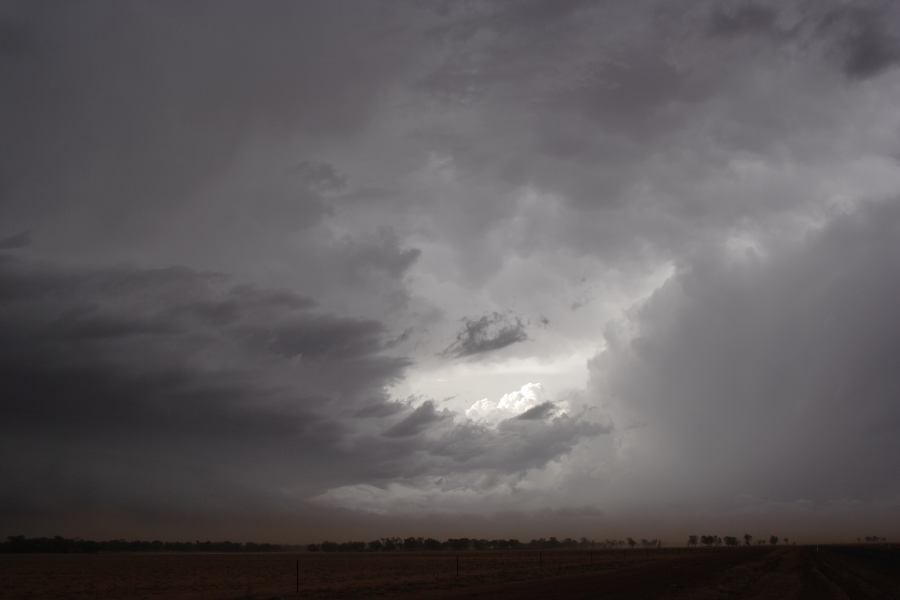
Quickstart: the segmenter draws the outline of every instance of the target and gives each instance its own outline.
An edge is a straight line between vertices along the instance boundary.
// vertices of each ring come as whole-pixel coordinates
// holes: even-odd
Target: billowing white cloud
[[[497,426],[502,421],[514,418],[529,417],[528,413],[543,406],[547,406],[546,415],[554,413],[565,414],[568,406],[565,401],[550,402],[545,399],[542,384],[538,383],[527,383],[517,390],[505,394],[495,401],[485,398],[480,399],[471,405],[465,412],[466,417],[477,422],[493,426]]]

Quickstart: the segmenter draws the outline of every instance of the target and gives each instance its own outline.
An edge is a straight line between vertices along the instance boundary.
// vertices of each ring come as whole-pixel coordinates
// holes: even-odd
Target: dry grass
[[[271,598],[292,596],[296,588],[296,560],[300,561],[300,587],[304,598],[393,596],[463,588],[479,584],[513,581],[614,568],[621,564],[650,560],[661,555],[658,551],[563,551],[539,553],[535,551],[455,553],[447,552],[398,553],[210,554],[136,554],[54,555],[0,555],[0,598],[66,599],[109,598],[170,598],[180,600],[207,598]],[[460,566],[457,577],[457,559]]]
[[[542,562],[537,551],[451,553],[447,552],[415,553],[191,554],[4,555],[0,555],[0,598],[66,600],[103,598],[195,600],[296,598],[296,560],[301,561],[300,598],[550,598],[635,598],[771,598],[783,593],[802,599],[840,598],[845,592],[859,598],[900,598],[897,579],[898,549],[868,550],[832,548],[819,553],[809,548],[686,549],[542,552]]]

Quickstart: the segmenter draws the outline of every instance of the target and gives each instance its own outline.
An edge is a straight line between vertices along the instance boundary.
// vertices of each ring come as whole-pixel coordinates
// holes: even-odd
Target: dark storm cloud
[[[30,232],[24,231],[4,238],[0,238],[0,250],[8,250],[20,248],[28,246],[31,242],[31,236]]]
[[[834,7],[828,3],[806,5],[801,8],[803,18],[788,26],[778,24],[778,11],[772,7],[754,3],[745,3],[728,10],[719,8],[712,13],[709,29],[711,35],[723,37],[746,36],[761,36],[779,44],[804,44],[807,39],[816,39],[825,43],[826,53],[839,62],[842,73],[853,79],[864,79],[878,75],[900,62],[900,39],[895,32],[900,13],[895,6],[885,2],[861,2]]]
[[[771,499],[894,498],[896,397],[889,361],[897,335],[887,299],[897,297],[892,208],[857,208],[897,190],[897,3],[872,1],[717,2],[504,0],[471,2],[0,2],[0,385],[0,513],[6,522],[56,515],[121,513],[145,524],[209,513],[229,525],[236,516],[306,512],[311,496],[356,509],[372,502],[386,512],[446,507],[486,515],[497,509],[650,504],[688,498],[733,509],[746,494]],[[528,380],[549,390],[513,411],[499,405]],[[585,376],[580,367],[599,345],[590,390],[559,390]],[[838,210],[848,213],[801,243],[788,243]],[[472,421],[462,414],[480,398],[486,414],[513,418]],[[759,260],[742,259],[744,241],[759,249]],[[518,315],[542,315],[539,328]],[[651,301],[619,313],[649,293]]]
[[[610,433],[610,426],[564,414],[551,418],[513,418],[503,421],[495,428],[464,419],[454,419],[448,413],[420,407],[400,423],[407,429],[407,421],[414,421],[415,432],[423,432],[428,428],[427,444],[408,445],[407,451],[413,448],[420,454],[420,460],[406,459],[404,472],[406,476],[436,474],[447,476],[486,473],[497,475],[520,473],[530,468],[539,468],[567,453],[581,440]]]
[[[517,485],[531,469],[539,469],[567,454],[581,441],[610,433],[608,426],[563,415],[552,419],[509,419],[492,428],[466,420],[458,420],[448,411],[436,411],[429,401],[410,412],[386,434],[396,443],[389,445],[367,443],[369,451],[378,453],[378,470],[370,469],[364,482],[332,488],[318,498],[319,503],[347,507],[380,514],[401,511],[409,516],[465,509],[458,501],[473,498],[479,499],[479,505],[489,506],[494,502],[488,497],[500,487]],[[492,510],[502,510],[502,506],[491,506]]]
[[[463,261],[485,265],[474,256],[488,253],[481,230],[492,225],[502,229],[505,217],[525,223],[526,231],[504,250],[526,256],[536,248],[564,245],[611,262],[654,258],[682,252],[700,235],[715,235],[737,223],[768,227],[768,220],[802,209],[809,200],[802,191],[767,200],[722,189],[707,193],[684,189],[694,179],[730,186],[733,153],[746,151],[765,158],[785,144],[804,152],[809,139],[823,134],[835,121],[828,96],[815,95],[823,62],[840,71],[860,43],[888,49],[886,37],[875,30],[857,40],[849,33],[861,27],[846,23],[859,17],[831,17],[844,25],[824,28],[829,14],[841,12],[838,3],[699,2],[684,6],[653,2],[590,4],[533,20],[499,20],[508,3],[486,3],[491,9],[474,10],[469,20],[460,19],[445,39],[452,49],[425,86],[444,98],[443,84],[466,95],[459,103],[477,126],[461,131],[443,130],[432,138],[432,145],[447,153],[468,178],[482,178],[497,187],[531,186],[562,197],[564,211],[554,211],[552,221],[537,210],[533,223],[512,204],[475,202],[465,206],[468,226]],[[896,7],[870,1],[857,10],[873,16],[872,23],[897,23]]]
[[[630,326],[634,335],[613,329],[607,337],[609,349],[594,362],[595,383],[607,398],[635,468],[646,473],[648,489],[664,489],[669,498],[707,503],[738,503],[740,498],[784,502],[839,502],[849,497],[861,501],[896,495],[900,432],[900,376],[895,359],[900,351],[900,322],[896,317],[895,299],[900,295],[900,204],[892,201],[837,217],[823,231],[810,234],[804,241],[773,248],[768,256],[727,257],[705,252],[693,258],[635,314]]]
[[[386,431],[384,435],[390,437],[405,437],[417,435],[437,423],[451,417],[450,413],[446,411],[438,411],[435,407],[433,401],[426,401],[398,423]]]
[[[341,136],[363,128],[377,104],[377,95],[404,66],[404,33],[390,35],[394,11],[388,6],[371,3],[348,10],[332,2],[273,2],[261,7],[238,2],[175,4],[99,1],[80,2],[8,3],[3,6],[0,40],[2,52],[0,119],[4,137],[0,174],[6,218],[59,228],[60,243],[86,244],[80,236],[93,225],[86,207],[101,211],[119,227],[93,244],[124,243],[131,236],[148,236],[200,189],[228,170],[244,149],[262,139],[282,140],[301,132],[310,137]],[[299,174],[317,179],[317,185],[333,188],[341,180],[326,168],[305,162]],[[66,210],[66,219],[51,219],[46,213],[76,202],[83,208],[78,214]],[[130,207],[144,202],[154,210],[134,211]]]
[[[23,56],[34,50],[36,41],[34,38],[33,33],[27,25],[13,18],[8,18],[0,17],[0,60],[5,59],[10,60],[17,57]]]
[[[182,268],[144,269],[134,267],[72,268],[5,256],[0,261],[0,422],[0,444],[4,450],[0,470],[6,485],[0,499],[10,519],[29,519],[36,515],[84,510],[121,510],[134,516],[147,509],[187,514],[202,507],[205,492],[218,494],[216,514],[229,515],[244,503],[271,509],[286,502],[284,486],[291,487],[296,507],[312,496],[360,482],[381,483],[436,474],[457,478],[487,472],[499,476],[541,466],[569,451],[580,440],[609,430],[568,418],[549,419],[552,406],[526,413],[520,425],[510,421],[495,430],[468,422],[427,400],[416,406],[389,400],[383,388],[399,377],[408,362],[385,355],[386,337],[378,322],[328,316],[306,297],[287,291],[232,284],[225,276]],[[378,422],[373,431],[360,419]]]
[[[381,402],[371,404],[360,409],[356,412],[354,416],[365,418],[383,418],[392,416],[405,410],[407,406],[400,402]]]
[[[462,329],[458,332],[456,340],[442,352],[443,355],[459,358],[477,355],[501,349],[516,343],[526,341],[528,337],[525,326],[520,317],[494,312],[477,318],[464,317]]]
[[[127,267],[80,269],[61,267],[8,257],[0,259],[0,380],[4,391],[0,405],[0,435],[3,445],[4,503],[27,504],[35,499],[21,494],[52,494],[61,501],[79,494],[83,485],[92,486],[91,497],[108,506],[151,489],[182,486],[172,501],[188,511],[202,487],[232,486],[258,501],[271,501],[276,481],[294,482],[296,468],[306,473],[301,484],[312,490],[332,477],[314,475],[320,467],[309,463],[309,452],[314,448],[323,463],[338,459],[338,445],[347,431],[338,414],[384,396],[383,387],[399,376],[407,361],[382,355],[382,327],[373,321],[342,319],[319,312],[309,300],[291,292],[230,285],[225,277],[178,268],[152,270]],[[128,489],[119,488],[125,461],[144,478],[128,475]],[[80,473],[82,484],[75,485],[60,474],[67,471]],[[256,470],[242,470],[249,460],[266,466]],[[111,452],[121,457],[112,463],[103,457]],[[204,475],[189,475],[198,468]]]
[[[516,418],[520,420],[542,420],[552,415],[556,410],[555,403],[548,401],[537,405],[525,411]]]
[[[718,36],[730,36],[770,32],[774,27],[777,14],[775,10],[769,7],[753,4],[744,4],[729,12],[721,9],[714,10],[709,26],[710,34]]]
[[[823,35],[833,37],[835,41],[834,51],[841,58],[843,72],[849,77],[856,79],[864,79],[878,75],[900,63],[900,36],[897,32],[897,27],[900,22],[900,10],[887,4],[865,6],[843,6],[827,13],[823,19],[820,28]]]

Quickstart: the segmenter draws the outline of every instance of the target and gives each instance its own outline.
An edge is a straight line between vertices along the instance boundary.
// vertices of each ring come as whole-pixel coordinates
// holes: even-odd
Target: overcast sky
[[[803,540],[900,534],[900,4],[890,1],[537,1],[1,1],[0,15],[0,534],[240,539],[302,541],[405,535],[658,537],[679,541],[688,533],[778,534]]]

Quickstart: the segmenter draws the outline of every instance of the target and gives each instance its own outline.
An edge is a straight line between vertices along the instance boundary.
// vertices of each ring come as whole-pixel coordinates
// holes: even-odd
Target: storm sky
[[[687,533],[776,534],[807,540],[900,534],[900,3],[885,1],[540,0],[224,2],[78,1],[0,3],[0,534],[239,539],[294,542],[404,535],[658,537],[680,542]]]

